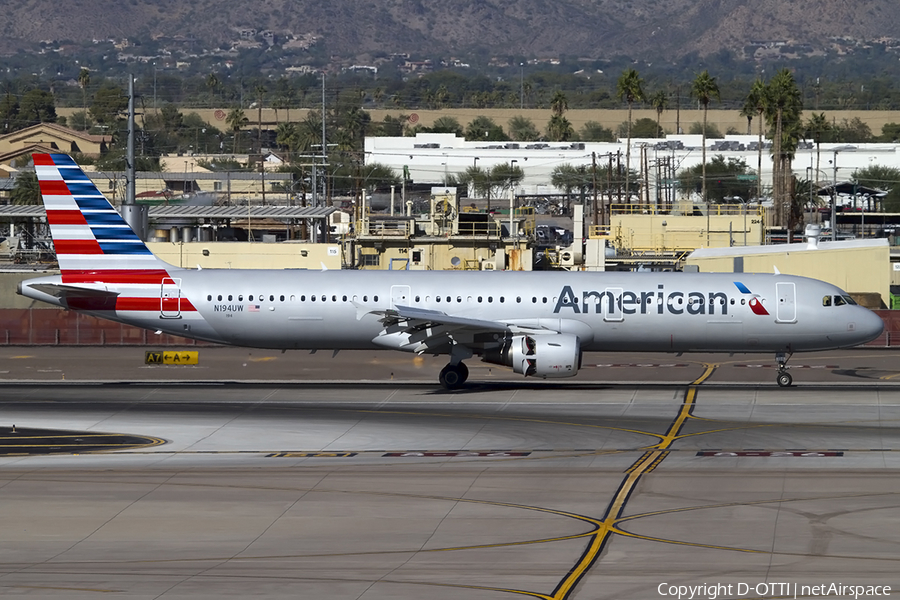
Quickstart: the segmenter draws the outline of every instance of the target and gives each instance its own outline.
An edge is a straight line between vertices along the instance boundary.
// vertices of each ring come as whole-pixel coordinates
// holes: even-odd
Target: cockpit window
[[[848,305],[857,305],[857,304],[853,298],[849,296],[843,296]]]
[[[832,297],[830,296],[824,296],[823,298],[822,305],[825,307],[830,307],[832,304]]]
[[[834,296],[834,306],[841,306],[847,303],[844,296]]]

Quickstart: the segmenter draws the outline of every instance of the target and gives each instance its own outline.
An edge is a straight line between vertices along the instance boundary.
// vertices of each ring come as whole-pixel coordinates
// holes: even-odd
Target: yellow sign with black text
[[[199,351],[147,351],[145,354],[145,364],[172,365],[197,365],[199,362]]]

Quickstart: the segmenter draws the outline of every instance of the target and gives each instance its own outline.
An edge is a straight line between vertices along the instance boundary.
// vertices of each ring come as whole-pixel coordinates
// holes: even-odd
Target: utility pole
[[[592,203],[593,208],[592,225],[598,225],[598,213],[599,215],[598,206],[597,183],[596,171],[597,169],[597,159],[596,152],[592,152]]]
[[[326,127],[326,119],[325,88],[325,80],[326,76],[324,70],[322,73],[322,82],[321,115],[322,119],[321,124],[321,137],[323,164],[324,166],[327,162]],[[323,202],[327,202],[327,167],[325,167],[323,175]]]

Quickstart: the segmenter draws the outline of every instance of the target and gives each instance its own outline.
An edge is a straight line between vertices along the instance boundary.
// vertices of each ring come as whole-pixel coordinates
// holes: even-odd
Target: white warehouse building
[[[423,184],[442,184],[448,175],[458,174],[473,166],[488,168],[498,164],[511,163],[524,170],[524,179],[515,191],[519,194],[548,194],[563,193],[550,184],[551,174],[556,167],[566,164],[591,166],[595,154],[598,168],[609,164],[611,154],[614,165],[618,153],[622,169],[626,164],[626,141],[608,142],[496,142],[468,141],[453,134],[418,133],[415,137],[368,137],[365,141],[365,159],[367,164],[375,162],[387,165],[400,174],[407,168],[410,181]],[[793,169],[798,178],[815,180],[823,185],[849,180],[854,171],[875,165],[900,168],[900,144],[821,144],[818,154],[814,143],[808,141],[794,154]],[[663,139],[632,139],[630,167],[635,171],[641,172],[642,152],[645,147],[651,190],[656,184],[656,164],[667,161],[677,172],[702,163],[702,135],[671,135]],[[754,135],[728,135],[722,140],[707,139],[707,162],[717,155],[743,160],[755,174],[759,155],[755,149],[712,149],[723,142],[730,142],[729,147],[755,147],[758,138]],[[761,175],[764,188],[770,188],[772,181],[772,164],[770,150],[766,147],[763,151]]]

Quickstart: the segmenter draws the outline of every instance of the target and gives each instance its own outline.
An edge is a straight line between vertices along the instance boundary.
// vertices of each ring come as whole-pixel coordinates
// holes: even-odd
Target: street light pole
[[[520,63],[520,109],[524,109],[524,63]]]
[[[836,241],[836,200],[837,194],[836,190],[838,169],[837,164],[837,156],[839,152],[846,151],[855,151],[857,146],[849,145],[842,145],[832,149],[834,157],[833,160],[833,185],[831,203],[831,221],[832,241]]]

